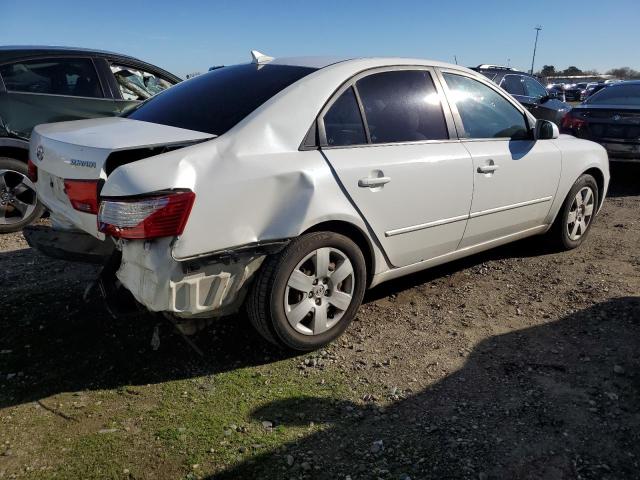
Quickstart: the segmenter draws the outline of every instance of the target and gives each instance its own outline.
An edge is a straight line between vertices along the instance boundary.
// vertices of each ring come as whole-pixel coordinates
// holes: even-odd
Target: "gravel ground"
[[[369,292],[361,311],[346,335],[324,351],[296,358],[273,350],[248,330],[245,318],[225,319],[196,339],[208,359],[197,359],[175,334],[166,333],[159,352],[152,352],[149,343],[152,322],[108,319],[98,299],[80,300],[85,286],[97,273],[94,267],[48,260],[27,248],[20,234],[0,236],[0,419],[13,416],[20,407],[63,392],[78,392],[207,377],[244,368],[255,369],[279,361],[309,384],[339,377],[351,393],[337,398],[311,397],[303,391],[285,398],[267,397],[253,405],[247,421],[269,421],[283,429],[309,426],[309,432],[263,453],[259,451],[200,473],[150,467],[144,478],[204,477],[227,478],[413,478],[472,478],[617,479],[640,478],[640,218],[640,167],[615,167],[610,195],[584,246],[564,253],[551,252],[537,237],[383,285]],[[23,466],[28,455],[43,455],[35,423],[32,431],[0,430],[0,475],[30,476]],[[30,436],[33,447],[20,446],[21,454],[5,453]],[[66,433],[86,430],[83,422],[75,422]]]

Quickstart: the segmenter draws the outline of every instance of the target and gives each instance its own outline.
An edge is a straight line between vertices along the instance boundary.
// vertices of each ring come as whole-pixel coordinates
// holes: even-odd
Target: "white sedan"
[[[139,105],[123,117],[38,125],[31,141],[31,170],[40,198],[52,213],[55,242],[47,241],[46,234],[27,235],[33,245],[56,255],[89,253],[110,258],[106,271],[112,270],[120,284],[150,311],[166,314],[186,332],[245,306],[252,324],[268,341],[297,350],[311,350],[330,342],[345,330],[356,314],[367,287],[529,236],[548,233],[560,248],[573,249],[582,243],[603,203],[609,182],[608,156],[601,145],[559,134],[555,124],[533,118],[518,102],[482,75],[462,67],[427,60],[396,58],[272,58],[253,51],[253,62],[220,68],[182,83]]]

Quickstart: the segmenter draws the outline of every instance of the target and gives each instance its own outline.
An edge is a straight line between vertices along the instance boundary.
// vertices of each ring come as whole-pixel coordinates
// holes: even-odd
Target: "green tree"
[[[575,66],[570,66],[562,72],[562,75],[569,76],[576,76],[581,75],[583,74],[582,70]]]
[[[546,77],[555,76],[557,72],[556,71],[554,66],[552,65],[544,65],[540,72],[539,71],[539,76]]]

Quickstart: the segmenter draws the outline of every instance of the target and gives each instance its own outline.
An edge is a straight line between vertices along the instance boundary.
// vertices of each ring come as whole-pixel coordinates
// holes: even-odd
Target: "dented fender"
[[[343,221],[355,226],[367,235],[368,230],[364,221],[340,188],[323,156],[316,150],[259,154],[238,152],[234,145],[237,139],[220,137],[216,139],[118,167],[108,178],[102,191],[102,196],[132,196],[170,189],[190,189],[196,193],[196,199],[184,232],[172,245],[171,253],[175,260],[181,261],[248,244],[295,237],[318,224],[328,221]],[[374,246],[376,268],[386,268],[382,252]]]

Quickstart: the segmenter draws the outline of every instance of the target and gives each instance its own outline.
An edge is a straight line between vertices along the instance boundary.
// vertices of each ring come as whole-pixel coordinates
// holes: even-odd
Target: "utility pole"
[[[543,29],[541,25],[537,25],[535,28],[536,32],[533,54],[532,63],[531,67],[530,74],[533,74],[534,70],[535,57],[536,53],[539,31]]]

